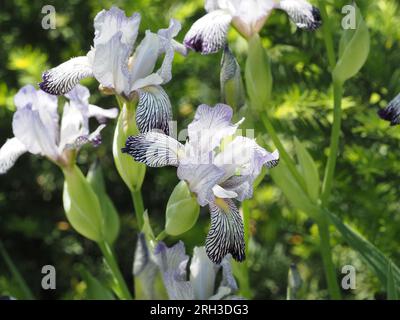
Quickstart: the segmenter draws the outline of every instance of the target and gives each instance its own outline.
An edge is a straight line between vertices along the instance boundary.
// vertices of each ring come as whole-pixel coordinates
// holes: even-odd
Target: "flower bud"
[[[362,16],[358,7],[356,7],[356,30],[348,29],[344,31],[341,38],[339,52],[339,60],[333,72],[334,80],[343,83],[347,80],[356,75],[365,63],[368,57],[370,48],[370,37],[368,28]]]
[[[243,84],[240,67],[235,57],[227,45],[222,56],[220,77],[221,91],[222,101],[227,104],[231,106],[235,110],[237,110],[245,104],[245,97]]]
[[[167,204],[166,215],[166,220],[165,231],[170,235],[176,236],[181,234],[191,229],[197,220],[200,212],[200,208],[195,197],[191,193],[186,182],[181,180],[174,189],[169,199]]]
[[[91,186],[77,166],[66,168],[63,171],[65,179],[63,194],[63,202],[64,208],[67,218],[71,225],[78,233],[91,240],[98,242],[103,240],[102,230],[103,222],[103,218],[100,204],[96,195]]]
[[[245,71],[246,88],[250,99],[251,105],[255,108],[259,110],[265,109],[271,100],[273,80],[271,71],[270,60],[261,42],[259,35],[256,34],[250,38],[248,44],[248,54]]]
[[[119,216],[117,211],[113,203],[110,198],[106,192],[104,180],[101,168],[98,163],[94,163],[90,168],[87,176],[87,180],[96,194],[99,201],[103,216],[104,223],[103,224],[102,232],[107,243],[112,244],[116,239],[119,233],[120,223]]]
[[[125,183],[132,192],[140,190],[145,176],[146,169],[146,165],[134,161],[130,155],[121,152],[121,150],[125,145],[127,138],[130,136],[139,134],[136,125],[135,114],[132,106],[128,106],[125,104],[122,109],[119,116],[114,135],[113,150],[114,162],[121,177]]]

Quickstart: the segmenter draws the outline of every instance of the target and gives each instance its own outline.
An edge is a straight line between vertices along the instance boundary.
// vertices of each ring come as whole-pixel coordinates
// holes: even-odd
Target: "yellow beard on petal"
[[[229,210],[229,206],[228,204],[224,199],[220,198],[216,198],[215,200],[215,204],[220,208],[226,213],[228,213],[230,209]]]

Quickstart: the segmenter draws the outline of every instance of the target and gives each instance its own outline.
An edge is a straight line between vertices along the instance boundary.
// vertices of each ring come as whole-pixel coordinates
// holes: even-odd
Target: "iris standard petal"
[[[212,189],[214,187],[224,174],[223,170],[212,164],[193,164],[190,163],[186,164],[180,164],[178,167],[177,174],[180,180],[184,180],[188,183],[189,189],[197,195],[197,200],[200,205],[204,206],[214,201],[215,198]]]
[[[250,37],[255,34],[259,32],[262,28],[266,20],[272,11],[276,6],[276,2],[273,0],[249,0],[245,1],[237,0],[230,0],[231,5],[234,9],[233,20],[233,24],[240,33],[246,37]]]
[[[140,88],[135,82],[141,79],[145,78],[153,73],[156,63],[158,59],[160,47],[160,40],[158,35],[153,33],[149,31],[146,31],[146,35],[136,50],[132,59],[129,66],[129,75],[132,86],[127,94],[134,90]]]
[[[57,110],[58,104],[57,97],[40,90],[36,90],[34,86],[30,85],[26,85],[19,90],[13,99],[18,110],[26,107],[31,105],[31,109],[38,112],[42,122],[47,129],[50,138],[55,144],[57,140],[58,142],[59,128],[58,124],[59,116]]]
[[[190,125],[189,123],[188,129],[189,143],[195,146],[198,151],[202,153],[206,153],[213,150],[220,145],[222,139],[227,136],[233,135],[237,129],[237,128],[240,123],[232,124],[231,121],[233,113],[232,108],[227,105],[222,104],[218,104],[214,107],[210,107],[204,104],[198,107],[194,119]]]
[[[214,263],[219,264],[226,255],[230,253],[235,260],[242,261],[245,259],[245,253],[244,230],[242,218],[234,202],[230,199],[222,199],[218,198],[215,202],[210,203],[211,225],[206,240],[206,251],[208,256]]]
[[[313,6],[308,2],[304,0],[281,0],[278,7],[283,10],[288,14],[290,18],[299,28],[311,30],[313,31],[317,29],[322,25],[322,21],[319,9]]]
[[[123,33],[118,31],[109,41],[96,45],[96,47],[93,58],[93,73],[95,77],[102,86],[106,88],[113,89],[119,94],[125,93],[130,94],[129,88],[130,84],[128,70],[128,61],[131,50],[130,46],[122,41]]]
[[[169,129],[170,121],[172,121],[172,110],[171,103],[167,94],[161,86],[150,86],[138,90],[139,101],[136,113],[136,121],[139,131],[143,133],[156,129],[163,131],[168,136],[170,131]]]
[[[7,140],[0,150],[0,174],[4,174],[5,173],[13,166],[16,161],[21,155],[27,151],[25,145],[21,143],[18,139],[14,137],[15,138],[7,139]]]
[[[37,91],[33,85],[26,85],[20,89],[14,97],[14,103],[17,109],[23,108],[28,105],[37,105]]]
[[[33,107],[29,105],[24,108],[19,109],[15,112],[12,123],[13,133],[18,140],[25,145],[26,149],[31,153],[44,155],[55,160],[57,159],[58,155],[57,147],[55,142],[49,134],[48,128],[43,123],[40,116],[39,111],[31,109]]]
[[[42,81],[39,85],[42,90],[50,94],[57,95],[61,95],[66,93],[70,91],[81,80],[85,78],[93,76],[93,72],[92,65],[87,56],[79,56],[71,59],[63,63],[58,66],[47,71],[43,73],[42,77]]]
[[[167,290],[168,295],[171,300],[194,300],[194,295],[193,288],[190,282],[186,280],[186,268],[189,258],[185,253],[185,248],[183,242],[179,241],[177,244],[170,248],[167,247],[163,242],[159,242],[154,253],[156,262],[160,269],[163,276],[164,284]]]
[[[179,160],[179,155],[183,150],[183,145],[174,139],[164,134],[157,132],[149,132],[135,136],[130,136],[126,142],[126,147],[121,150],[124,153],[128,153],[133,157],[135,161],[141,162],[151,167],[178,166]]]
[[[200,52],[203,54],[210,54],[218,51],[225,46],[228,29],[232,20],[232,16],[226,10],[216,10],[207,14],[195,22],[191,27],[184,39],[184,45],[195,51]]]
[[[187,48],[183,45],[175,40],[173,38],[178,35],[179,31],[181,30],[181,26],[180,22],[174,19],[171,19],[170,22],[169,27],[166,29],[161,29],[156,33],[161,37],[167,39],[170,43],[174,51],[178,52],[183,55],[185,56],[187,53]]]
[[[104,44],[111,40],[117,33],[121,32],[121,42],[131,47],[131,48],[136,40],[138,33],[141,18],[139,13],[135,13],[130,18],[126,17],[125,12],[117,7],[112,7],[108,10],[103,10],[97,14],[94,20],[95,35],[94,42],[96,49],[97,45]]]
[[[214,289],[216,277],[217,273],[220,267],[210,261],[206,254],[205,247],[194,247],[193,251],[193,255],[190,266],[190,281],[192,285],[194,293],[195,299],[200,300],[204,300],[210,298],[214,293]]]
[[[391,126],[394,126],[400,124],[400,95],[399,93],[387,106],[387,107],[378,111],[378,115],[379,115],[381,119],[385,120],[390,122]]]
[[[215,157],[214,164],[224,169],[225,171],[224,181],[235,175],[249,175],[255,177],[259,175],[263,166],[266,165],[269,169],[277,165],[279,160],[279,155],[278,150],[271,154],[257,144],[256,140],[241,136],[237,136],[234,140],[227,144],[221,152]]]

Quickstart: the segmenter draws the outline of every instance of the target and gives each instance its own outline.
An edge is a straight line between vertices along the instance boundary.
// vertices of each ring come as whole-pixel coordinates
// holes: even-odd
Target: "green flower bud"
[[[96,195],[91,186],[77,166],[67,168],[63,169],[65,179],[63,195],[63,203],[65,212],[68,220],[74,229],[83,236],[91,240],[98,242],[103,240],[102,230],[103,224],[103,218],[100,204]]]
[[[138,134],[138,130],[136,126],[135,114],[133,106],[124,104],[119,116],[114,135],[113,150],[114,162],[121,177],[131,191],[131,192],[140,190],[145,176],[146,168],[144,164],[133,161],[132,157],[129,155],[121,152],[121,148],[125,147],[126,140],[129,136]]]
[[[222,56],[220,77],[222,101],[227,104],[231,106],[235,110],[237,110],[245,104],[245,96],[243,84],[240,67],[235,57],[227,45]]]
[[[169,199],[167,204],[166,215],[166,220],[165,231],[170,235],[176,236],[181,234],[191,229],[196,222],[199,216],[200,208],[195,197],[191,193],[186,182],[181,180],[174,189]]]
[[[271,71],[270,60],[265,50],[262,45],[261,40],[258,34],[256,34],[250,38],[248,44],[248,54],[245,71],[246,88],[250,99],[251,105],[260,110],[264,109],[269,103],[271,98],[272,92],[273,79]]]
[[[339,51],[339,60],[333,72],[333,76],[335,81],[342,83],[356,75],[365,63],[368,57],[370,48],[370,37],[368,28],[364,20],[358,7],[356,7],[356,29],[349,29],[345,30],[341,37]]]
[[[104,180],[102,171],[100,166],[98,163],[94,163],[90,168],[87,177],[87,179],[96,194],[99,201],[103,216],[104,223],[103,224],[103,232],[102,232],[107,243],[111,244],[115,241],[118,236],[120,227],[120,222],[118,213],[112,201],[106,192]]]

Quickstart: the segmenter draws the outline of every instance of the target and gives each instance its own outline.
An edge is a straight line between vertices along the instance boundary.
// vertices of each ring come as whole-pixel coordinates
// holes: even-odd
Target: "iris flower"
[[[140,278],[144,291],[154,294],[154,285],[158,273],[160,273],[169,299],[174,300],[204,300],[241,299],[233,294],[239,289],[233,276],[231,266],[231,257],[227,256],[222,260],[221,265],[214,264],[208,258],[204,247],[195,247],[193,251],[193,256],[191,260],[188,275],[187,268],[189,260],[189,256],[185,254],[185,247],[182,241],[169,248],[163,242],[159,242],[156,246],[154,250],[149,250],[143,233],[139,237],[135,253],[134,272],[136,279]],[[219,283],[217,282],[218,274],[222,268],[222,278]],[[153,297],[151,294],[147,297]]]
[[[378,114],[382,119],[390,122],[391,126],[399,125],[400,123],[400,94],[399,94],[389,103],[387,107],[378,111]]]
[[[242,218],[234,200],[241,201],[251,198],[253,193],[253,183],[264,166],[271,168],[277,165],[279,158],[279,152],[269,153],[257,144],[254,139],[241,136],[233,136],[242,120],[235,124],[231,123],[233,112],[231,107],[223,104],[218,104],[214,107],[200,105],[197,110],[193,121],[188,127],[188,140],[184,146],[173,138],[162,133],[153,131],[129,137],[126,142],[126,147],[121,151],[129,154],[137,161],[152,167],[176,166],[179,179],[186,181],[192,193],[196,194],[199,205],[204,206],[209,206],[211,217],[211,225],[206,240],[206,252],[210,259],[218,265],[229,252],[236,261],[245,260],[245,250],[243,224]]]
[[[274,9],[280,9],[286,12],[290,18],[298,27],[303,29],[314,30],[320,27],[322,23],[319,10],[308,2],[304,0],[284,0],[280,1],[276,0],[206,0],[205,7],[207,14],[202,17],[194,23],[186,35],[183,43],[189,48],[203,54],[215,53],[225,46],[227,39],[227,32],[231,23],[244,37],[249,38],[261,30],[266,20]]]
[[[101,125],[93,132],[89,133],[89,117],[96,117],[101,123],[107,118],[115,118],[118,114],[118,109],[103,109],[97,106],[89,104],[89,91],[86,87],[78,85],[65,96],[69,101],[64,105],[61,123],[59,123],[58,104],[58,98],[36,89],[30,84],[20,89],[13,99],[17,110],[13,117],[12,126],[14,137],[7,140],[0,150],[0,174],[6,173],[23,153],[27,152],[44,156],[61,166],[69,165],[73,159],[75,150],[89,142],[96,146],[101,142],[100,132],[106,125]]]
[[[86,56],[75,57],[60,65],[43,73],[43,80],[40,84],[41,89],[51,94],[59,95],[67,93],[81,80],[88,77],[95,77],[104,91],[108,93],[115,93],[129,100],[139,98],[139,103],[137,113],[138,128],[142,131],[148,130],[149,122],[155,123],[157,129],[168,130],[168,121],[172,118],[171,104],[167,95],[160,85],[167,83],[171,80],[171,68],[175,50],[186,55],[186,48],[173,39],[181,29],[180,23],[172,19],[168,29],[160,29],[157,34],[147,31],[145,36],[132,55],[133,50],[138,34],[141,16],[137,13],[128,18],[122,10],[113,7],[109,10],[103,10],[97,14],[94,20],[95,35],[94,40],[94,45]],[[159,57],[164,54],[164,59],[160,68],[155,72],[155,67]]]

